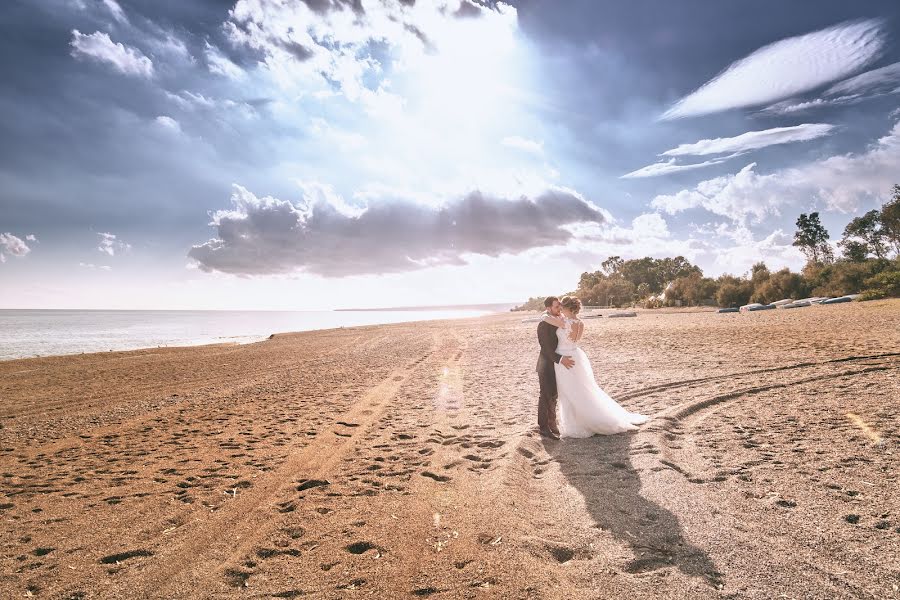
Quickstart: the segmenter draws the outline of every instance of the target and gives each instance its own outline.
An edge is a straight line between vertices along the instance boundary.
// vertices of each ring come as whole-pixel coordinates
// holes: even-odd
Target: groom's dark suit
[[[543,431],[549,430],[557,434],[559,433],[556,416],[557,399],[558,395],[554,363],[560,362],[563,356],[556,352],[558,341],[556,330],[558,328],[542,320],[538,325],[537,332],[540,349],[540,353],[537,364],[537,370],[539,379],[540,393],[538,407],[538,420],[539,428]]]

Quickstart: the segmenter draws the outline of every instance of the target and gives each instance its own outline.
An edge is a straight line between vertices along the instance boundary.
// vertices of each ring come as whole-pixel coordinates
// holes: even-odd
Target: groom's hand
[[[560,362],[565,368],[570,369],[575,365],[575,361],[570,357],[568,356],[564,356],[560,361]]]

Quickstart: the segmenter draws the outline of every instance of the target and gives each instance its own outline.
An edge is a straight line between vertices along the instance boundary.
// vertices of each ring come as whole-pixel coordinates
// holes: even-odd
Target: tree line
[[[756,263],[744,276],[722,275],[717,278],[704,277],[702,270],[681,256],[661,259],[648,257],[627,260],[615,255],[602,262],[598,271],[582,273],[576,289],[568,293],[577,295],[585,305],[604,306],[642,306],[646,307],[716,305],[725,307],[740,306],[751,302],[768,303],[787,298],[798,299],[813,296],[838,296],[860,293],[864,300],[900,296],[900,185],[894,185],[890,200],[879,209],[874,209],[848,223],[839,242],[840,256],[836,257],[827,231],[821,223],[818,212],[799,215],[793,245],[802,251],[808,260],[799,274],[786,268],[773,272],[762,262]],[[530,298],[527,302],[513,310],[543,310],[543,298]]]

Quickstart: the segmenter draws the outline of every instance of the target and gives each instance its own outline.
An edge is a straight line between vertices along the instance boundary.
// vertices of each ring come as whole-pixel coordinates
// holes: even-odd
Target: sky
[[[597,270],[606,257],[684,256],[710,276],[745,273],[761,259],[772,269],[802,267],[804,258],[791,244],[798,214],[817,210],[835,243],[850,219],[884,203],[900,176],[900,4],[893,0],[790,2],[515,0],[10,0],[0,18],[0,308],[193,309],[290,310],[509,302],[575,289],[581,272]]]

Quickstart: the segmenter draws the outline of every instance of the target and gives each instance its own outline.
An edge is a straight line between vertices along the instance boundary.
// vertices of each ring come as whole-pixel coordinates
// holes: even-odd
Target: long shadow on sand
[[[559,463],[562,472],[573,486],[583,495],[587,507],[596,525],[630,546],[636,557],[625,565],[625,571],[632,573],[646,572],[674,566],[687,575],[701,577],[714,586],[722,583],[722,577],[707,554],[687,541],[678,520],[674,514],[640,494],[640,477],[632,465],[630,454],[631,435],[623,434],[611,436],[597,436],[585,439],[543,440],[546,451]]]

